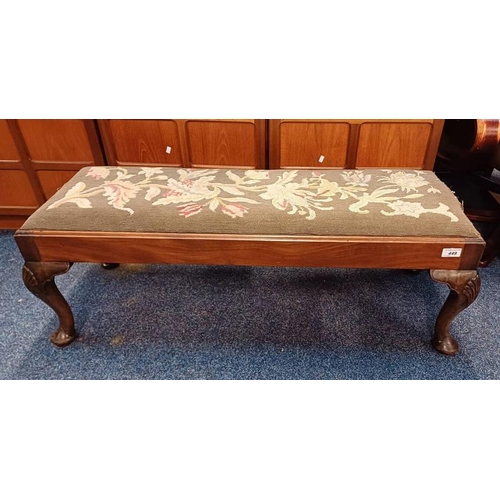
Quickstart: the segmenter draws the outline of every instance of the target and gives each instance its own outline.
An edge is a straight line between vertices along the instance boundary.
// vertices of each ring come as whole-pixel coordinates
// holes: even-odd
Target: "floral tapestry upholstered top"
[[[152,168],[130,167],[123,168],[89,167],[81,170],[33,215],[26,222],[22,229],[159,232],[255,234],[423,236],[478,236],[477,232],[465,216],[458,201],[450,190],[432,172],[400,169],[332,170],[267,170]]]

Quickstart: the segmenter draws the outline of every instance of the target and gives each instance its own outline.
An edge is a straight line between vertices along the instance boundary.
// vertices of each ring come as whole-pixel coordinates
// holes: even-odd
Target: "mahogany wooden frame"
[[[53,277],[67,271],[73,262],[103,263],[198,264],[304,267],[422,269],[429,269],[433,280],[447,284],[451,291],[438,318],[432,344],[440,353],[453,354],[458,353],[458,344],[449,331],[451,320],[475,300],[481,286],[477,268],[486,243],[480,238],[436,237],[328,236],[257,235],[105,232],[18,230],[14,236],[25,261],[23,277],[26,285],[32,292],[56,311],[60,320],[60,326],[50,339],[55,345],[66,346],[76,338],[71,310],[56,288]],[[441,257],[443,248],[461,248],[461,256],[454,258]]]

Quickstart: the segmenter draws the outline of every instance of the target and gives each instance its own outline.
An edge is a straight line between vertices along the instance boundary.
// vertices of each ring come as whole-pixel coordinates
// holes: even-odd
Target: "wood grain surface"
[[[116,165],[134,164],[141,165],[151,164],[169,166],[182,166],[182,161],[178,125],[174,120],[106,120],[109,124]]]
[[[249,168],[256,168],[256,156],[255,125],[251,122],[215,121],[187,120],[186,125],[186,130],[190,165],[194,167],[202,167],[207,165],[216,166],[237,166]]]
[[[350,127],[349,123],[322,123],[300,122],[283,122],[280,128],[280,158],[281,164],[284,168],[305,166],[321,168],[345,168],[346,164]]]
[[[91,147],[85,126],[83,120],[43,120],[39,119],[35,120],[17,120],[27,148],[29,156],[33,162],[80,162],[92,164],[94,160]]]
[[[43,191],[44,195],[47,199],[54,195],[58,189],[71,179],[76,173],[76,171],[57,170],[53,171],[47,170],[38,170],[36,173]]]
[[[109,165],[166,166],[192,168],[220,168],[226,166],[251,169],[265,167],[265,120],[226,120],[173,119],[169,120],[98,120],[99,128]]]
[[[444,120],[426,119],[398,120],[352,119],[285,120],[273,119],[269,121],[269,168],[319,168],[323,167],[338,168],[411,168],[432,170],[434,165]],[[323,162],[318,161],[324,155]]]
[[[410,237],[319,237],[210,234],[118,233],[47,231],[17,231],[15,240],[24,240],[20,246],[25,249],[25,259],[31,261],[106,262],[112,257],[112,261],[118,263],[222,264],[231,265],[376,268],[441,269],[476,269],[485,244],[482,239]],[[458,258],[445,258],[441,256],[443,248],[463,248],[462,256]]]
[[[2,119],[0,122],[0,169],[3,162],[14,163],[20,163],[20,156],[13,139],[9,128],[6,120]]]
[[[104,165],[104,160],[94,120],[18,120],[0,120],[0,172],[4,172],[0,178],[0,228],[15,229],[21,226],[25,219],[80,168],[91,165]]]
[[[428,143],[432,129],[432,124],[426,123],[412,123],[408,124],[394,123],[364,123],[360,127],[358,147],[356,161],[356,168],[379,168],[383,167],[410,168],[418,169],[423,168]]]
[[[3,207],[27,207],[35,209],[39,204],[36,196],[33,190],[28,177],[26,173],[20,170],[1,170],[0,171],[0,211],[4,212]]]

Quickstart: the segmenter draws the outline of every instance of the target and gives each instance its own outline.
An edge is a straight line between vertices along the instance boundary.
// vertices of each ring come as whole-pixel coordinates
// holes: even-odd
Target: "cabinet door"
[[[433,130],[433,124],[429,122],[410,122],[408,123],[364,123],[360,125],[355,166],[357,168],[376,168],[380,167],[391,168],[407,168],[422,169],[426,167],[426,155]],[[432,158],[433,162],[437,153],[437,148]],[[431,170],[433,165],[429,165]]]
[[[286,121],[279,123],[279,160],[280,168],[315,167],[346,168],[349,139],[351,127],[349,123],[343,122]]]
[[[436,156],[444,120],[366,120],[270,120],[270,143],[269,148],[270,168],[399,168],[432,169]]]
[[[96,126],[93,120],[12,120],[0,120],[0,228],[14,229],[20,227],[26,218],[53,194],[83,166],[105,164],[100,148]]]
[[[45,199],[51,196],[82,167],[94,165],[104,165],[104,161],[100,147],[96,127],[93,120],[85,120],[72,119],[68,120],[16,120],[25,145],[30,166],[35,173]]]
[[[109,165],[130,165],[209,168],[229,166],[239,168],[265,168],[265,120],[194,120],[167,119],[165,120],[98,120]]]
[[[264,120],[186,120],[185,127],[187,139],[188,161],[189,166],[205,168],[216,167],[235,167],[248,169],[265,168],[265,125]]]
[[[42,200],[37,194],[30,181],[29,175],[24,169],[22,157],[11,130],[6,120],[0,120],[0,228],[4,228],[9,229],[18,227],[21,222],[37,208]]]
[[[99,126],[104,139],[109,163],[115,165],[150,165],[175,167],[183,165],[180,141],[179,124],[174,120],[99,120]]]

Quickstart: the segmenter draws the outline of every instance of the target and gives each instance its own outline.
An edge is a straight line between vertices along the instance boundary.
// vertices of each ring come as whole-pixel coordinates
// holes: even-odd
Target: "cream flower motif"
[[[287,213],[294,215],[298,210],[300,215],[309,214],[305,219],[312,220],[316,218],[316,212],[312,209],[327,210],[332,210],[333,206],[323,206],[321,203],[332,201],[330,197],[319,200],[315,199],[317,194],[306,190],[307,183],[299,184],[295,182],[287,182],[282,179],[274,184],[266,186],[266,191],[259,196],[263,199],[271,201],[273,206],[280,210],[285,210],[290,209]]]
[[[333,196],[340,195],[340,200],[344,200],[351,196],[357,198],[357,196],[353,193],[367,190],[360,185],[341,186],[336,182],[328,180],[322,177],[315,179],[318,183],[317,192],[317,196]]]
[[[269,179],[270,177],[269,173],[268,171],[258,170],[249,170],[244,172],[246,177],[253,180],[260,180]]]
[[[46,210],[51,210],[68,203],[83,209],[92,209],[92,200],[103,196],[113,208],[134,214],[134,210],[126,205],[137,196],[154,206],[175,204],[179,215],[183,217],[192,217],[206,210],[236,219],[247,216],[253,205],[264,205],[263,200],[268,200],[273,207],[290,215],[304,216],[308,220],[316,219],[316,210],[327,211],[343,205],[342,201],[350,199],[348,208],[351,212],[367,215],[376,207],[381,208],[380,213],[385,216],[405,216],[418,218],[423,214],[438,214],[447,217],[453,222],[457,222],[458,218],[447,205],[440,203],[435,208],[427,208],[413,200],[419,199],[425,204],[424,194],[418,192],[418,188],[425,186],[426,193],[439,193],[438,189],[431,186],[424,174],[418,171],[403,171],[383,170],[383,177],[362,171],[346,171],[330,179],[324,171],[313,171],[304,177],[297,169],[284,171],[273,177],[269,171],[226,171],[226,176],[216,175],[211,169],[178,169],[176,177],[169,168],[167,176],[163,167],[129,169],[123,168],[109,169],[105,167],[90,167],[86,175],[93,178],[93,182],[77,182],[67,190],[64,196],[51,203]],[[115,180],[108,180],[111,175]]]
[[[145,175],[146,179],[156,174],[163,174],[163,169],[159,167],[142,167],[138,175]]]
[[[91,167],[86,175],[88,177],[92,177],[96,179],[104,179],[108,177],[110,172],[110,170],[106,167]]]
[[[219,194],[221,190],[213,188],[210,182],[214,180],[214,175],[195,178],[184,176],[182,180],[178,180],[171,178],[168,179],[165,192],[162,198],[156,200],[152,205],[166,205],[172,203],[201,201],[199,200],[209,199]]]
[[[346,182],[347,185],[360,186],[368,187],[368,183],[371,179],[372,175],[370,174],[366,174],[361,171],[353,171],[347,172],[342,174],[342,176]]]
[[[458,222],[458,217],[450,211],[449,207],[443,203],[439,203],[437,208],[424,208],[420,203],[408,202],[402,200],[398,200],[391,203],[387,203],[386,206],[394,210],[393,212],[388,212],[381,210],[381,214],[388,216],[404,215],[419,218],[421,214],[428,214],[430,213],[443,215],[449,218],[453,222]]]
[[[197,178],[206,176],[212,173],[209,169],[203,169],[189,168],[187,169],[182,169],[176,170],[179,176],[179,180],[182,182],[186,180],[191,180]],[[215,176],[211,176],[210,180],[213,180]]]
[[[103,184],[104,194],[108,199],[108,204],[120,210],[124,210],[132,214],[135,212],[130,208],[125,208],[125,204],[129,202],[133,198],[135,198],[140,189],[140,187],[127,180],[123,181],[119,180],[107,181]]]
[[[266,187],[266,191],[259,196],[262,198],[268,200],[272,200],[273,205],[277,208],[283,210],[287,207],[289,202],[293,201],[300,202],[303,198],[296,195],[295,191],[301,187],[298,183],[288,183],[286,184],[276,183]]]
[[[425,210],[421,203],[415,202],[409,202],[401,200],[396,201],[391,203],[387,203],[387,207],[392,209],[394,212],[386,215],[405,215],[410,216],[415,218],[419,218],[420,214],[425,213]],[[383,210],[382,213],[386,214]]]
[[[430,183],[418,174],[405,172],[398,172],[392,173],[386,177],[381,177],[382,182],[391,184],[395,185],[399,187],[406,192],[415,191],[419,188],[428,185]]]

